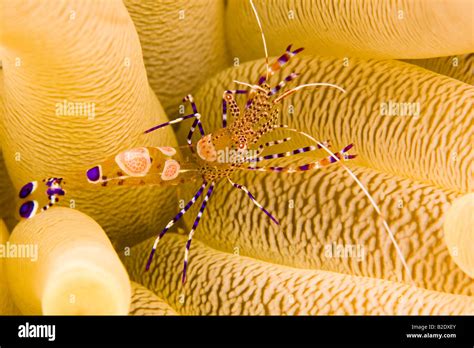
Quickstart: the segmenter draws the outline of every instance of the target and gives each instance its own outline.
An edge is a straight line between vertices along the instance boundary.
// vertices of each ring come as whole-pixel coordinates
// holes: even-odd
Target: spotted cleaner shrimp
[[[357,155],[348,153],[354,144],[350,144],[334,154],[329,148],[329,141],[321,142],[315,139],[311,135],[278,123],[281,101],[301,89],[309,87],[332,87],[345,94],[343,87],[328,83],[309,83],[300,85],[281,93],[283,87],[298,77],[298,73],[292,73],[273,87],[269,84],[270,78],[304,48],[293,50],[291,44],[277,60],[270,65],[265,37],[257,11],[252,0],[250,1],[262,38],[265,55],[265,73],[259,77],[256,85],[234,80],[236,84],[247,88],[224,91],[222,101],[222,127],[206,135],[201,120],[201,116],[191,94],[187,95],[182,101],[189,103],[193,113],[158,125],[146,130],[146,134],[167,126],[194,119],[187,137],[187,145],[176,148],[164,146],[160,147],[140,147],[126,150],[100,164],[89,168],[86,173],[88,183],[106,185],[148,185],[171,186],[191,182],[201,182],[200,186],[194,195],[172,220],[171,219],[155,239],[145,269],[149,270],[160,240],[171,228],[197,201],[207,189],[189,234],[185,249],[182,283],[186,282],[190,248],[194,234],[218,182],[226,180],[235,188],[244,192],[252,202],[276,224],[279,224],[278,220],[260,204],[246,186],[234,182],[230,176],[240,170],[267,172],[293,173],[319,169],[337,163],[343,167],[363,191],[380,217],[410,279],[410,271],[389,227],[378,206],[366,188],[352,171],[342,162],[353,159]],[[262,137],[280,129],[295,132],[311,140],[313,144],[290,151],[265,155],[263,153],[274,146],[290,141],[288,137],[260,144]],[[258,166],[259,162],[292,156],[321,149],[327,152],[329,156],[301,165],[275,166]],[[28,218],[35,214],[38,205],[29,201],[20,206],[20,216]],[[56,203],[59,195],[64,195],[61,185],[61,179],[53,178],[55,187],[60,190],[53,195],[47,194],[50,201],[46,208]],[[244,108],[240,108],[236,98],[239,94],[247,97]],[[195,144],[191,141],[197,127],[201,137]],[[36,187],[29,182],[22,190],[33,192]]]

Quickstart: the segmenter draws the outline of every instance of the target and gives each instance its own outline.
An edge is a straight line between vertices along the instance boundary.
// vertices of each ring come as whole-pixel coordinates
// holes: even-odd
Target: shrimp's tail
[[[34,217],[39,212],[43,212],[47,210],[58,202],[60,196],[64,196],[66,192],[62,186],[66,183],[62,178],[50,177],[52,178],[43,179],[43,183],[46,185],[46,189],[45,193],[48,198],[48,201],[40,210],[38,200],[42,199],[40,191],[39,195],[36,190],[38,186],[38,182],[36,181],[29,182],[21,188],[18,194],[19,197],[23,202],[20,207],[18,212],[20,217],[24,219],[28,219]]]

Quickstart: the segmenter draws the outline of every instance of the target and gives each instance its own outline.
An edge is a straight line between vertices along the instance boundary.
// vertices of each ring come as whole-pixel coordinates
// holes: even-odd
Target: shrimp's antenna
[[[261,87],[257,85],[253,84],[251,84],[244,82],[236,80],[232,81],[237,84],[243,85],[248,87],[252,89],[257,89],[265,93],[267,93],[267,91]]]
[[[254,4],[253,5],[253,0],[250,0],[250,3],[252,7],[254,13],[259,27],[262,38],[265,53],[266,71],[266,80],[268,80],[269,73],[270,71],[268,53],[267,46],[265,37],[259,16]]]
[[[337,85],[328,83],[310,83],[306,84],[300,85],[289,90],[285,92],[274,100],[275,105],[277,103],[286,97],[290,95],[303,88],[310,87],[316,87],[321,86],[332,87],[337,89],[343,93],[346,93],[345,89]]]

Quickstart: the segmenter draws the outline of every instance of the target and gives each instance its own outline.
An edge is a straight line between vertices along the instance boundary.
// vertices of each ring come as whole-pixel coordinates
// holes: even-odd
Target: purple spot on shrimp
[[[65,191],[63,189],[59,188],[54,188],[56,189],[48,189],[47,191],[47,195],[51,196],[52,195],[58,195],[63,196],[65,195]]]
[[[310,168],[309,164],[305,164],[307,165],[300,166],[299,169],[302,170],[309,170],[309,166]]]
[[[23,203],[19,209],[19,213],[22,218],[28,218],[32,217],[35,213],[37,208],[37,202],[35,201],[28,201],[24,203]]]
[[[101,176],[101,170],[100,166],[96,166],[91,168],[86,172],[87,177],[90,182],[98,182]]]
[[[29,182],[22,187],[19,193],[19,197],[22,199],[26,198],[29,195],[35,191],[36,187],[36,183],[34,182]]]

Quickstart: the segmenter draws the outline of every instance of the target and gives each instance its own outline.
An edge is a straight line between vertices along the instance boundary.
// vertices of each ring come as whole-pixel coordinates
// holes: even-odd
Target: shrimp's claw
[[[348,152],[354,145],[355,144],[350,144],[348,145],[340,152],[344,153]]]
[[[348,154],[348,151],[355,145],[353,144],[349,144],[340,151],[340,153],[342,156],[344,160],[348,160],[356,158],[358,156],[355,154]]]
[[[299,48],[293,51],[291,51],[292,44],[291,44],[286,48],[286,52],[291,56],[293,56],[304,50],[304,47]]]

